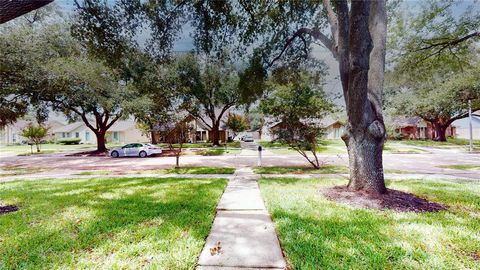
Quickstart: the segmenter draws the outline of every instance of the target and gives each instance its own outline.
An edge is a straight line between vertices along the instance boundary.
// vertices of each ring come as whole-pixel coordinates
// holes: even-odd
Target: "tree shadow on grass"
[[[2,198],[19,200],[23,205],[22,211],[0,217],[0,232],[4,235],[9,235],[2,240],[0,268],[49,268],[56,266],[74,269],[81,259],[83,267],[96,267],[105,263],[107,257],[117,254],[120,262],[127,261],[130,268],[139,268],[144,260],[152,260],[163,267],[180,269],[193,267],[210,228],[215,212],[215,207],[225,185],[225,180],[130,178],[126,180],[105,180],[94,179],[72,183],[65,182],[55,183],[28,182],[18,191],[0,192]],[[56,189],[45,191],[39,190],[47,183],[51,185],[57,185]],[[158,254],[160,259],[141,257],[152,252]],[[182,252],[176,252],[176,247]],[[175,256],[185,256],[176,259]]]
[[[290,263],[297,269],[410,269],[443,268],[448,269],[475,268],[478,264],[476,252],[480,246],[478,239],[478,210],[465,211],[465,209],[455,208],[440,212],[424,213],[386,211],[351,208],[339,203],[328,201],[319,193],[315,191],[318,186],[329,186],[323,180],[287,179],[263,179],[262,192],[276,226],[282,246]],[[452,194],[448,191],[442,191],[443,186],[434,189],[432,199],[445,204],[460,195]],[[413,182],[411,192],[419,195],[425,192]],[[467,194],[468,198],[473,199],[477,204],[480,199]],[[427,183],[422,183],[427,187],[432,187]],[[461,194],[464,190],[456,192]],[[406,186],[412,183],[406,182]]]

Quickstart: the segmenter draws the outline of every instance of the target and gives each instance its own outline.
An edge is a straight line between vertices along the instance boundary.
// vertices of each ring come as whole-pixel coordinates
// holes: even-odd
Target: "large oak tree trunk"
[[[339,52],[348,51],[348,54],[340,54],[340,72],[344,89],[345,100],[347,107],[348,122],[342,138],[345,142],[348,150],[350,173],[350,179],[348,187],[354,190],[363,190],[381,194],[386,192],[383,169],[382,154],[386,133],[382,115],[382,103],[381,99],[383,90],[385,58],[386,30],[386,16],[385,1],[352,1],[349,19],[346,14],[348,9],[345,1],[339,10]],[[347,24],[346,19],[348,23],[348,31],[344,30]]]
[[[105,152],[107,151],[105,139],[105,132],[103,131],[96,131],[95,133],[97,141],[97,152]]]
[[[215,146],[219,146],[220,144],[219,139],[220,141],[219,126],[217,125],[213,125],[212,128],[212,144]]]
[[[448,127],[448,126],[443,125],[439,123],[434,122],[433,125],[435,132],[435,141],[444,142],[446,142],[447,141],[446,136],[446,131]]]
[[[350,133],[349,136],[344,136],[348,151],[350,174],[350,180],[348,184],[348,187],[354,190],[366,190],[381,194],[386,192],[383,169],[382,154],[385,136],[381,134],[381,132],[374,131],[373,135],[369,129]]]
[[[158,133],[154,131],[151,131],[151,143],[154,144],[158,144],[159,142]]]

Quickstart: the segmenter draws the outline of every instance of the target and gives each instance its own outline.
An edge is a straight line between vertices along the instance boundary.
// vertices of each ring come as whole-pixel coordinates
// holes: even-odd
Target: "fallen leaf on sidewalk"
[[[221,249],[220,242],[218,242],[214,247],[210,248],[210,252],[212,256],[223,253],[223,251]]]

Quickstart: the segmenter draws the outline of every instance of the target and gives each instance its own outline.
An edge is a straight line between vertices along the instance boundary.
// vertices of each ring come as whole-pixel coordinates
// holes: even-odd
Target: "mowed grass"
[[[91,171],[86,171],[80,172],[74,175],[82,176],[93,175],[113,175],[118,174],[122,175],[127,174],[234,174],[236,169],[232,167],[200,167],[186,166],[184,167],[175,168],[152,170],[130,171],[124,172],[126,173],[121,172],[107,171],[103,170]]]
[[[281,166],[261,167],[257,167],[253,168],[253,171],[258,174],[329,174],[344,173],[348,173],[348,167],[344,166],[330,165],[325,165],[316,170],[313,166],[308,167],[298,166]]]
[[[318,140],[317,153],[322,153],[327,154],[325,153],[337,154],[346,153],[346,148],[344,142],[341,140]],[[263,141],[256,142],[273,153],[279,155],[295,155],[299,153],[288,145],[283,143],[277,142]]]
[[[414,193],[427,199],[447,205],[449,210],[433,213],[399,213],[392,211],[357,209],[325,199],[318,191],[321,187],[346,184],[346,180],[338,179],[312,179],[262,178],[260,182],[261,192],[274,221],[287,259],[294,269],[480,269],[480,183],[459,183],[443,181],[417,180],[393,181],[389,187]]]
[[[21,175],[38,173],[43,172],[48,170],[46,168],[32,167],[11,166],[5,166],[0,168],[0,177],[13,176]]]
[[[459,146],[466,147],[470,144],[468,139],[454,138],[447,138],[447,142],[442,142],[431,140],[405,140],[395,141],[404,144],[416,146],[433,147],[440,147],[438,148],[446,147],[450,147]],[[480,140],[473,140],[473,144],[475,148],[480,148]]]
[[[96,144],[81,144],[75,145],[53,144],[41,144],[40,146],[41,152],[37,153],[35,145],[33,148],[33,154],[47,154],[64,152],[69,151],[79,151],[96,150]],[[0,154],[3,153],[13,154],[21,156],[27,156],[32,154],[30,145],[26,144],[19,144],[17,145],[8,145],[0,148]],[[111,148],[118,147],[118,144],[108,144],[106,148]]]
[[[436,166],[440,168],[454,169],[461,170],[476,171],[480,170],[480,165],[470,164],[454,164],[450,165],[446,165]]]
[[[385,153],[398,154],[416,154],[429,153],[429,152],[422,149],[411,147],[406,146],[396,143],[398,144],[387,142],[386,142],[383,148],[383,152]]]
[[[147,173],[156,172],[162,174],[232,174],[235,172],[235,168],[231,167],[194,167],[186,166],[184,167],[173,168],[157,170],[148,171],[150,170],[144,171]]]
[[[0,269],[137,269],[141,268],[160,269],[193,269],[215,216],[215,207],[226,185],[226,179],[200,179],[116,178],[114,179],[80,179],[19,181],[0,184],[0,204],[14,204],[19,206],[21,211],[0,215]]]

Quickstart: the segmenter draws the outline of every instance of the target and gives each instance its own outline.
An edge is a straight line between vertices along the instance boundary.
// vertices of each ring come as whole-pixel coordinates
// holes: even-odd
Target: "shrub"
[[[79,138],[64,138],[59,140],[58,139],[58,143],[68,145],[80,144],[81,139]]]

